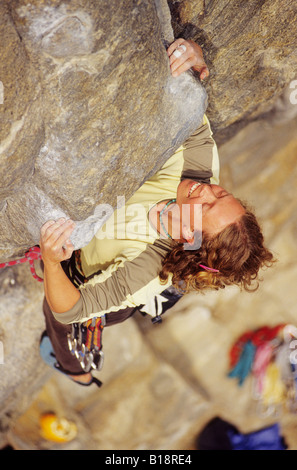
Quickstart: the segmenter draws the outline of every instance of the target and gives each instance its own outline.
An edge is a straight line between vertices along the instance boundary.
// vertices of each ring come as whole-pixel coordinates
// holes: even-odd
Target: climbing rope
[[[26,252],[24,257],[19,259],[10,261],[8,262],[0,263],[0,269],[3,268],[16,265],[21,264],[28,261],[30,265],[30,270],[34,278],[35,279],[39,282],[43,282],[43,279],[39,277],[36,273],[34,263],[35,260],[41,259],[41,255],[39,247],[36,246],[31,248]]]

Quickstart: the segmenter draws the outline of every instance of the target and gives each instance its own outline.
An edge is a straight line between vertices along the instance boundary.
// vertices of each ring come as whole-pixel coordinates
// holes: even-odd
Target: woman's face
[[[185,239],[189,241],[188,232],[194,234],[195,230],[201,232],[201,216],[197,218],[197,210],[202,216],[202,231],[210,235],[214,235],[220,232],[229,225],[234,222],[244,214],[245,210],[238,200],[231,194],[223,188],[217,185],[211,184],[201,184],[189,179],[185,179],[178,185],[176,202],[179,206],[182,214],[186,213],[190,214],[184,218],[187,220],[181,220],[181,229]],[[183,205],[188,205],[188,211],[182,211]],[[195,226],[195,221],[200,219],[200,227]]]

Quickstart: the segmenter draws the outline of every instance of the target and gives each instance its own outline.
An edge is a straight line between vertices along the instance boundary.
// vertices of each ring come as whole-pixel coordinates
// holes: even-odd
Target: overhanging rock
[[[171,77],[165,45],[173,41],[169,11],[165,0],[99,0],[95,1],[23,0],[14,0],[0,3],[0,26],[1,48],[0,79],[3,84],[3,104],[1,104],[0,155],[1,186],[0,193],[0,260],[4,261],[23,254],[28,248],[38,243],[40,228],[47,220],[65,216],[74,219],[77,225],[72,240],[76,249],[86,245],[106,219],[101,205],[108,204],[114,209],[120,196],[127,200],[169,157],[198,126],[205,110],[207,98],[204,89],[190,72],[176,78]]]

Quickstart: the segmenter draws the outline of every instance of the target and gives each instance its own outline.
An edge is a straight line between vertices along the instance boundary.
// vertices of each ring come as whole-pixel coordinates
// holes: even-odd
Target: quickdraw
[[[41,259],[41,255],[39,247],[36,246],[31,248],[25,253],[25,257],[15,260],[10,261],[8,262],[0,263],[0,269],[3,268],[16,265],[21,264],[27,261],[29,262],[32,275],[38,282],[43,282],[43,279],[39,277],[36,273],[34,263],[35,260]]]
[[[78,323],[73,323],[71,332],[68,336],[68,346],[71,353],[73,355],[78,359],[82,368],[85,372],[89,372],[92,369],[102,370],[104,359],[104,354],[102,350],[102,334],[105,323],[105,316],[103,317],[95,317],[82,324]]]

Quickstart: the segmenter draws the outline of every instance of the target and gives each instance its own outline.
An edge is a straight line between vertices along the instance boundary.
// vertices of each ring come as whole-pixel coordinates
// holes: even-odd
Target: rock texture
[[[0,315],[1,319],[0,326],[0,340],[2,347],[2,355],[0,363],[1,384],[0,389],[1,412],[0,417],[0,448],[2,444],[3,437],[12,424],[19,416],[20,411],[30,406],[32,399],[51,374],[40,360],[39,352],[39,341],[45,326],[41,307],[44,294],[42,285],[34,280],[27,265],[20,265],[0,271]]]
[[[252,14],[248,22],[245,2],[205,2],[187,0],[180,2],[169,2],[194,18],[188,30],[198,32],[202,21],[205,28],[218,44],[229,38],[221,52],[226,60],[221,62],[220,51],[212,48],[211,41],[204,44],[213,58],[210,62],[209,99],[216,106],[223,123],[228,123],[232,137],[219,146],[221,161],[221,184],[236,195],[254,206],[262,224],[267,243],[279,262],[263,274],[264,280],[256,294],[243,293],[234,288],[203,295],[190,295],[182,299],[171,312],[167,312],[161,325],[152,325],[149,318],[138,317],[104,331],[105,363],[102,372],[96,373],[104,382],[102,389],[76,387],[66,378],[52,371],[40,361],[38,344],[44,325],[42,310],[43,287],[31,277],[27,264],[0,271],[0,340],[4,348],[4,363],[0,360],[1,386],[0,447],[8,442],[18,449],[195,449],[196,436],[208,420],[217,415],[233,423],[243,432],[250,432],[272,423],[279,422],[290,449],[297,450],[296,416],[284,408],[281,413],[262,416],[253,397],[250,379],[240,389],[234,380],[227,378],[229,349],[242,332],[266,325],[272,326],[283,322],[296,324],[296,265],[297,203],[296,199],[297,105],[290,102],[290,87],[278,98],[283,82],[291,78],[292,40],[282,28],[286,16],[288,32],[292,26],[295,12],[293,2],[248,2]],[[248,85],[254,94],[248,95],[247,88],[243,105],[240,83],[231,83],[229,61],[234,65],[234,77],[246,69],[245,54],[239,55],[235,43],[242,40],[238,30],[241,24],[242,36],[258,19],[258,29],[253,29],[253,41],[258,49],[266,51],[267,39],[278,23],[281,33],[274,37],[275,56],[267,55],[265,68],[255,68]],[[18,92],[23,99],[15,109],[16,122],[21,121],[24,110],[31,106],[38,113],[39,109],[30,98],[29,89],[36,73],[35,60],[29,58],[26,67],[21,65],[19,49],[25,47],[9,19],[11,13],[1,28],[11,27],[10,40],[15,45],[0,63],[1,69],[13,62],[18,65],[14,72],[19,79]],[[76,422],[79,430],[77,438],[69,444],[61,445],[44,440],[40,434],[39,417],[44,411],[52,411]],[[275,91],[266,89],[258,77],[263,77],[267,71],[266,80],[278,76]],[[22,174],[29,170],[30,163],[21,162],[22,154],[20,150],[18,159],[11,158],[11,168],[20,164]],[[27,126],[43,144],[43,130],[38,119],[34,127]],[[62,59],[48,54],[44,59],[54,71]],[[74,47],[88,47],[88,41],[84,42],[78,24],[73,21],[80,44]],[[204,6],[205,16],[195,17],[194,10]],[[35,141],[21,141],[28,148],[35,152]],[[22,246],[22,232],[11,237]],[[21,133],[16,124],[11,131],[20,139]],[[12,204],[15,193],[11,187],[11,199],[6,198],[6,205]],[[281,61],[282,50],[288,51],[288,61]],[[245,125],[239,132],[232,122],[241,122]],[[9,89],[5,86],[5,101],[13,87],[13,80]],[[223,125],[215,120],[218,137]],[[246,50],[252,68],[255,57]],[[222,73],[232,90],[223,86]],[[3,186],[9,191],[10,185],[3,178]],[[22,175],[17,170],[14,177],[21,181]],[[54,3],[44,1],[44,7],[52,7]],[[26,17],[19,24],[26,29]],[[54,93],[51,98],[54,105],[57,98]],[[287,37],[287,50],[282,40]],[[32,12],[37,3],[31,1]],[[270,11],[270,20],[263,14]],[[260,88],[253,88],[255,80]],[[17,2],[8,2],[14,8]],[[61,4],[56,2],[58,13]],[[68,128],[61,125],[66,134]],[[271,110],[272,99],[276,102]],[[261,108],[265,113],[258,116]]]
[[[172,22],[175,35],[196,40],[203,48],[211,73],[206,87],[209,95],[209,104],[208,113],[218,140],[223,141],[230,137],[249,121],[253,120],[271,108],[276,98],[296,75],[297,63],[297,53],[295,37],[295,27],[297,20],[297,4],[292,0],[276,0],[272,1],[256,0],[245,2],[238,0],[168,0],[172,15]]]
[[[4,100],[0,106],[1,118],[0,141],[0,171],[2,178],[0,194],[0,260],[5,261],[38,243],[40,227],[47,220],[67,215],[78,223],[72,239],[76,249],[87,244],[116,206],[118,196],[129,198],[146,179],[155,172],[172,153],[199,124],[206,106],[206,93],[195,77],[189,73],[177,79],[171,77],[165,45],[173,40],[168,6],[163,0],[125,1],[120,3],[108,0],[64,2],[55,0],[41,1],[12,0],[0,2],[0,28],[1,46],[0,79],[3,84]]]

